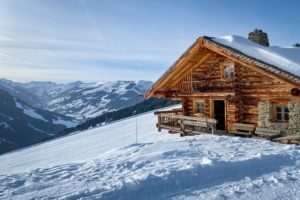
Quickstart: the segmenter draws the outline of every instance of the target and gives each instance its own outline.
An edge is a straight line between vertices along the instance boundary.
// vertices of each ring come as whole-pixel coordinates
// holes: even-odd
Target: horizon
[[[65,85],[74,83],[79,82],[86,84],[100,83],[101,82],[105,83],[121,81],[130,81],[134,82],[145,81],[154,83],[154,81],[144,80],[128,80],[124,79],[116,80],[109,80],[105,81],[101,80],[91,81],[85,81],[77,80],[69,82],[65,82],[51,81],[47,80],[41,81],[37,81],[33,80],[29,81],[18,81],[10,79],[8,79],[4,77],[0,77],[0,82],[1,80],[8,81],[12,81],[14,83],[19,83],[23,84],[34,83],[34,82],[39,83],[50,83],[59,84],[57,85],[63,84]]]
[[[299,2],[291,0],[284,4],[279,1],[262,1],[241,2],[236,0],[224,1],[217,0],[209,1],[204,0],[200,1],[191,0],[187,1],[161,1],[155,0],[150,2],[133,0],[121,1],[96,1],[80,0],[72,1],[68,0],[56,1],[47,0],[43,1],[33,0],[29,3],[24,0],[19,1],[3,0],[0,6],[0,16],[3,20],[0,23],[0,63],[1,77],[15,82],[48,81],[59,83],[68,83],[77,81],[90,82],[125,80],[145,80],[155,82],[200,35],[205,35],[217,37],[228,35],[237,35],[247,38],[248,34],[256,28],[261,29],[268,34],[271,46],[291,46],[299,41],[300,30],[297,28],[300,21],[300,16],[297,10]],[[280,9],[280,14],[276,11]]]

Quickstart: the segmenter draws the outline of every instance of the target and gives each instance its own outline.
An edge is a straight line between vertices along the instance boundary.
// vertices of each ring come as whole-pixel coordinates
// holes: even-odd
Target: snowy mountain
[[[62,116],[62,115],[47,111],[39,109],[33,107],[16,97],[11,96],[7,91],[0,90],[0,154],[6,152],[13,150],[13,149],[20,148],[40,142],[45,138],[49,136],[53,135],[66,128],[73,127],[79,123],[69,117]]]
[[[264,199],[299,199],[300,193],[300,147],[292,145],[283,145],[263,140],[224,136],[218,136],[205,134],[196,136],[179,137],[178,134],[168,134],[166,130],[158,133],[155,126],[156,118],[152,112],[140,115],[137,119],[132,118],[51,141],[25,149],[0,156],[0,199],[7,199],[109,199],[192,199],[196,200],[219,199],[247,199],[251,200]],[[135,143],[136,123],[138,132],[138,143]]]
[[[139,81],[140,82],[128,81],[117,81],[115,82],[110,82],[84,83],[78,82],[67,85],[61,88],[55,88],[48,90],[48,94],[51,96],[44,107],[51,111],[53,111],[69,116],[73,117],[80,120],[87,118],[93,118],[103,113],[116,110],[133,105],[143,100],[144,98],[137,95],[143,95],[145,92],[152,84],[151,82]]]
[[[23,87],[18,83],[5,79],[1,78],[3,79],[0,79],[0,89],[6,91],[13,96],[15,96],[22,100],[28,104],[33,105],[37,106],[35,107],[41,106],[39,98]]]
[[[152,86],[152,82],[144,81],[123,81],[107,82],[85,83],[79,81],[66,84],[59,84],[51,82],[40,82],[16,83],[1,78],[0,83],[0,87],[11,94],[16,96],[23,100],[28,104],[33,105],[42,109],[52,111],[84,121],[86,119],[95,117],[103,113],[116,110],[133,105],[143,100],[141,96]]]

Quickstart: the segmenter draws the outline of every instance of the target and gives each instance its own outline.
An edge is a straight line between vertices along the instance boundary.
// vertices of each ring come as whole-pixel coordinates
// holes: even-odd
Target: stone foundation
[[[289,110],[289,120],[288,133],[291,134],[299,134],[300,136],[300,101],[296,102],[291,102],[288,104]]]
[[[279,130],[283,133],[287,134],[288,132],[289,123],[282,122],[278,122],[276,123],[270,123],[270,127],[269,127],[270,129]]]
[[[258,103],[259,117],[258,126],[262,128],[270,128],[272,119],[272,103],[269,101],[261,101]]]
[[[259,114],[259,118],[258,127],[263,128],[268,128],[273,129],[280,130],[284,133],[289,134],[299,134],[300,136],[300,101],[296,102],[291,102],[288,104],[289,112],[289,121],[288,123],[280,122],[274,122],[272,110],[272,103],[269,101],[260,101],[258,104]]]

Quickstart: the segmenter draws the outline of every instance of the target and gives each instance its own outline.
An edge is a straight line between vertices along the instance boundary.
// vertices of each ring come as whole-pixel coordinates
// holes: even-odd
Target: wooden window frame
[[[273,113],[274,121],[277,122],[284,123],[288,123],[289,121],[289,112],[290,111],[286,112],[286,108],[288,108],[286,104],[278,103],[277,103],[273,105]],[[281,111],[280,112],[277,112],[277,109],[278,105],[281,109]],[[281,119],[278,119],[277,114],[279,113],[281,114]],[[288,117],[286,119],[286,115],[287,113]]]
[[[194,101],[193,107],[194,113],[195,114],[200,114],[198,113],[202,114],[205,114],[205,101],[202,99],[197,99],[195,100]],[[203,103],[203,112],[197,112],[197,104],[198,102]]]
[[[226,62],[222,64],[221,67],[221,79],[224,80],[234,80],[235,78],[235,64],[232,62]],[[228,68],[228,75],[229,76],[225,77],[225,69]],[[233,78],[232,75],[232,71],[233,73]],[[232,70],[233,68],[233,72]]]

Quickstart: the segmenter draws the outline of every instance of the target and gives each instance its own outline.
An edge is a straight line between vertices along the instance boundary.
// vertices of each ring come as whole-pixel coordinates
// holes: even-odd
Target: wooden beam
[[[182,69],[183,73],[179,73],[182,71],[177,72],[177,75],[172,78],[175,80],[176,80],[171,86],[171,88],[175,86],[180,80],[180,77],[184,77],[189,73],[191,72],[188,70],[192,70],[198,67],[206,61],[211,55],[212,54],[208,53],[204,55],[196,64],[192,66],[188,65],[183,70]]]
[[[231,95],[231,96],[235,96],[235,93],[233,92],[207,92],[203,93],[197,92],[193,92],[195,93],[174,93],[173,95],[179,96],[180,98],[180,96],[185,97],[183,96],[194,97],[225,97]]]
[[[199,42],[201,40],[197,40],[197,41],[196,45],[192,47],[189,51],[182,55],[178,61],[176,61],[175,65],[171,67],[168,71],[164,73],[154,85],[145,95],[146,98],[151,98],[149,97],[153,96],[155,90],[162,87],[165,83],[169,81],[175,75],[173,75],[176,71],[176,69],[183,65],[187,64],[190,60],[191,57],[198,51],[200,47]]]

